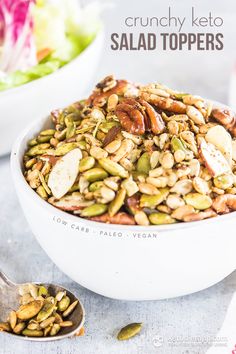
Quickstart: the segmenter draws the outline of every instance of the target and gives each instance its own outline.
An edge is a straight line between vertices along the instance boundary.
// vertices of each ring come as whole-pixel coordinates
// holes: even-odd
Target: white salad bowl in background
[[[32,124],[19,136],[14,145],[11,158],[11,169],[16,191],[28,222],[39,243],[53,261],[64,273],[83,286],[95,292],[111,298],[129,300],[150,300],[168,298],[192,293],[208,287],[218,282],[235,270],[236,266],[235,248],[236,244],[235,228],[236,224],[236,212],[202,221],[159,226],[140,226],[110,225],[87,220],[62,211],[54,207],[39,197],[30,187],[25,180],[22,171],[22,160],[27,145],[27,141],[43,129],[50,126],[50,120],[46,118]]]
[[[64,66],[53,73],[20,86],[0,92],[0,105],[1,109],[0,126],[0,156],[10,153],[11,147],[19,132],[36,117],[40,117],[44,116],[53,109],[63,107],[83,96],[86,92],[88,85],[94,74],[98,64],[103,44],[104,34],[102,30],[86,49],[74,59]]]

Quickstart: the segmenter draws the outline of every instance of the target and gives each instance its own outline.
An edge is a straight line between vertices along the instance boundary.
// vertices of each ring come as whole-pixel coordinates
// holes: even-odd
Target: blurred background
[[[158,81],[182,90],[195,93],[204,96],[226,103],[228,102],[230,82],[236,60],[236,28],[235,23],[236,15],[236,0],[216,1],[212,0],[208,1],[202,0],[194,1],[184,0],[180,1],[150,0],[143,1],[131,0],[127,1],[121,0],[113,0],[110,7],[105,10],[103,16],[105,24],[105,41],[103,54],[96,74],[95,81],[110,73],[114,73],[117,77],[124,78],[140,82],[144,82]],[[144,17],[165,16],[168,11],[168,6],[171,6],[172,11],[175,16],[182,16],[191,17],[191,7],[194,6],[198,16],[207,16],[211,10],[213,16],[221,16],[224,20],[223,26],[217,29],[216,32],[222,32],[224,36],[224,49],[221,51],[169,51],[165,52],[155,51],[113,51],[109,48],[111,43],[110,36],[112,32],[127,32],[127,28],[124,23],[124,19],[128,16]],[[143,28],[139,27],[135,29],[130,27],[130,32],[150,32],[163,31],[163,29],[153,28]],[[185,25],[184,32],[193,32],[189,21]],[[199,31],[203,32],[215,32],[214,28],[206,27]],[[235,93],[231,95],[231,104],[236,94],[236,88]],[[87,4],[88,0],[83,2]]]

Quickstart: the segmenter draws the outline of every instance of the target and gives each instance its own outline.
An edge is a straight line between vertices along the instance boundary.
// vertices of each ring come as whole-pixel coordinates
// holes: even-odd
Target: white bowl
[[[144,227],[140,226],[111,225],[86,220],[59,210],[43,200],[29,187],[22,174],[22,158],[26,147],[27,141],[41,130],[50,126],[48,118],[30,125],[19,137],[12,150],[11,163],[12,174],[19,199],[29,224],[39,243],[49,256],[61,270],[81,285],[95,292],[111,298],[130,300],[150,300],[174,297],[195,292],[213,285],[228,275],[235,269],[236,261],[235,253],[236,239],[235,234],[236,212],[215,218],[196,222]]]
[[[25,84],[15,88],[0,92],[1,111],[0,124],[0,156],[10,152],[12,144],[21,130],[35,118],[47,115],[50,111],[56,107],[63,107],[83,96],[94,74],[98,64],[103,44],[104,33],[100,32],[90,45],[84,51],[68,64],[53,73],[31,82]]]

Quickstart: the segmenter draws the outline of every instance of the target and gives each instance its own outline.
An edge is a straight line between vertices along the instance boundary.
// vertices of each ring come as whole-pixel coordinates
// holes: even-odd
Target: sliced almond
[[[223,126],[219,125],[216,125],[208,130],[207,134],[206,134],[205,138],[207,142],[212,144],[219,150],[220,150],[231,166],[232,160],[232,140],[230,135]]]
[[[58,160],[52,169],[51,173],[50,173],[48,181],[48,185],[51,190],[54,197],[58,199],[62,198],[70,189],[74,183],[79,172],[79,163],[82,157],[81,149],[75,148],[66,154]]]
[[[213,177],[215,177],[231,171],[230,165],[226,159],[223,155],[214,145],[210,143],[206,143],[206,142],[203,138],[200,144],[199,151],[204,161],[206,167],[209,171]]]
[[[81,195],[76,194],[75,196],[74,192],[72,195],[66,196],[58,200],[56,198],[52,197],[48,199],[48,202],[58,208],[65,211],[72,211],[81,210],[88,206],[92,205],[94,203],[93,201],[85,200],[84,199]]]

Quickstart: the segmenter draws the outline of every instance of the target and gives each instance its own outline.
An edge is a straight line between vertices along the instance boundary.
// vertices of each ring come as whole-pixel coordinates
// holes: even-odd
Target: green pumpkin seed
[[[171,140],[171,146],[173,150],[173,151],[177,151],[180,150],[186,152],[186,149],[182,141],[178,138],[174,136],[173,136]]]
[[[91,124],[90,126],[86,127],[76,130],[76,134],[81,134],[91,131],[89,130],[93,130],[95,128],[96,124]]]
[[[113,161],[108,158],[103,158],[99,160],[99,164],[110,174],[114,176],[118,176],[122,178],[127,178],[128,176],[128,171],[127,171],[119,164]]]
[[[61,141],[65,139],[66,137],[67,128],[66,128],[63,130],[58,132],[58,131],[56,132],[54,136],[57,140]]]
[[[108,175],[106,171],[104,169],[100,168],[92,168],[84,173],[83,175],[86,180],[90,182],[93,182],[105,179]]]
[[[34,321],[34,322],[29,323],[27,327],[27,329],[34,330],[40,330],[40,328],[39,323]]]
[[[31,337],[42,337],[43,335],[43,331],[39,330],[36,330],[24,329],[22,333],[24,336]]]
[[[63,312],[67,309],[70,304],[70,298],[67,296],[65,296],[59,301],[58,306],[59,311]]]
[[[33,158],[29,160],[25,163],[25,168],[27,169],[31,169],[33,165],[37,162],[37,159],[35,158]]]
[[[84,172],[94,167],[95,163],[95,161],[94,157],[90,156],[86,157],[82,159],[81,158],[79,169],[80,172]]]
[[[73,137],[74,135],[75,137],[76,131],[76,124],[74,122],[70,122],[67,126],[66,137],[66,139],[69,139]]]
[[[45,154],[50,147],[50,144],[46,143],[42,143],[44,144],[38,144],[34,146],[26,152],[26,155],[32,157],[37,156],[35,155],[40,155]]]
[[[115,126],[119,126],[119,123],[118,122],[110,121],[112,122],[101,123],[99,126],[99,130],[100,130],[104,133],[108,133],[108,132],[111,128]]]
[[[53,312],[55,308],[55,307],[54,303],[45,303],[43,306],[43,307],[40,311],[37,316],[37,321],[39,321],[39,322],[43,321],[49,317]]]
[[[89,189],[90,192],[94,192],[98,190],[103,186],[104,186],[104,183],[101,181],[95,181],[97,182],[92,182],[94,183],[90,184]]]
[[[40,134],[37,138],[37,142],[40,143],[46,143],[50,141],[52,137],[53,136],[40,136]]]
[[[183,100],[184,97],[188,95],[188,93],[175,93],[174,96],[177,100]]]
[[[118,340],[127,340],[133,337],[138,334],[141,330],[142,326],[142,323],[131,323],[121,329],[118,334],[117,337]]]
[[[78,147],[78,143],[76,142],[70,142],[72,143],[67,143],[63,144],[56,148],[56,149],[54,153],[55,156],[62,156],[66,154],[70,151]]]
[[[189,193],[183,197],[187,205],[193,206],[196,209],[201,210],[208,209],[212,204],[212,200],[209,196],[198,193]]]
[[[151,168],[150,159],[150,154],[146,152],[141,155],[142,156],[138,159],[137,166],[137,171],[141,173],[148,174]]]
[[[123,204],[126,196],[126,190],[123,188],[121,188],[117,193],[115,198],[110,204],[108,208],[108,212],[110,216],[113,216],[119,211]]]
[[[36,190],[37,193],[42,199],[47,200],[48,196],[48,195],[43,186],[41,184]]]
[[[103,204],[98,204],[98,203],[87,207],[84,209],[82,211],[80,215],[83,217],[91,217],[98,216],[104,214],[107,210],[108,209],[107,205]]]
[[[176,220],[169,215],[164,213],[159,212],[157,213],[153,213],[149,215],[149,219],[152,224],[157,225],[167,224],[171,224],[176,222]]]
[[[39,296],[46,296],[48,294],[48,290],[43,286],[39,286],[38,295]]]
[[[53,136],[55,134],[56,130],[54,129],[46,129],[48,130],[44,130],[40,132],[40,136]]]
[[[163,189],[159,189],[160,193],[156,195],[149,195],[143,194],[140,199],[140,206],[141,208],[145,207],[153,209],[155,207],[163,202],[167,196],[169,192],[168,189],[164,188]]]
[[[229,188],[233,185],[234,181],[234,179],[232,175],[228,174],[225,174],[214,178],[214,184],[217,188],[224,189],[224,190]]]
[[[63,313],[62,316],[65,317],[69,316],[73,311],[77,305],[78,304],[78,300],[74,301]]]
[[[31,147],[32,147],[38,144],[37,139],[35,138],[32,139],[28,141],[28,146]]]

